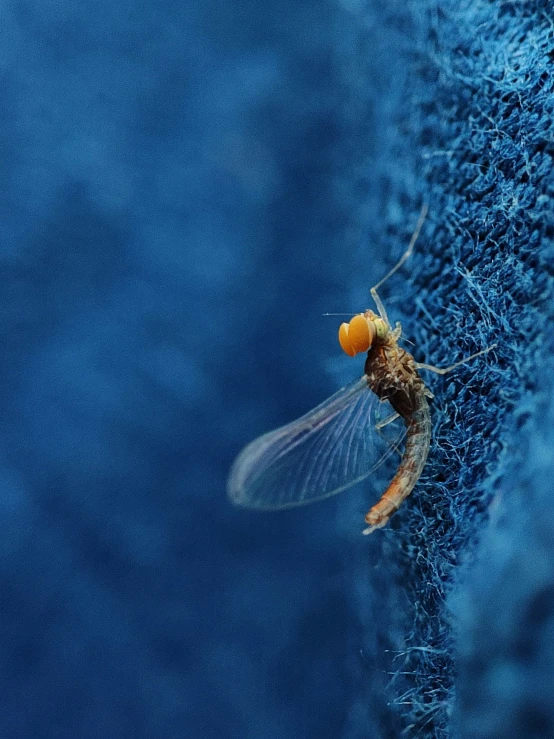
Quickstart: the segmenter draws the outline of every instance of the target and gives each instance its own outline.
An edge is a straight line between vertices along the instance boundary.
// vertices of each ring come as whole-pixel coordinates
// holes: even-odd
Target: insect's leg
[[[386,438],[382,431],[383,428],[397,420],[401,416],[397,413],[392,413],[391,415],[379,422],[375,424],[375,430],[378,435],[382,439],[388,444],[390,444],[390,447],[387,452],[387,455],[394,451],[400,454],[400,450],[397,444],[392,445],[390,442],[387,442]]]
[[[423,363],[416,363],[416,367],[419,369],[423,369],[428,370],[437,374],[444,375],[475,358],[485,354],[496,348],[497,344],[495,343],[487,348],[471,355],[446,368],[441,368],[431,365]]]
[[[400,417],[400,413],[394,413],[382,421],[378,422],[375,426],[375,429],[378,431],[393,422]]]
[[[402,265],[411,255],[414,247],[419,235],[427,214],[428,208],[427,204],[423,204],[416,226],[411,238],[408,248],[397,263],[375,286],[371,288],[370,292],[375,303],[380,317],[390,325],[388,319],[385,308],[377,292],[377,291]]]

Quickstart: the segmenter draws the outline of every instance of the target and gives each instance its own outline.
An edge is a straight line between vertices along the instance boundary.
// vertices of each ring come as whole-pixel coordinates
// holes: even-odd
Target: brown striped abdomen
[[[431,425],[429,407],[425,396],[422,392],[418,398],[417,408],[410,419],[404,419],[408,427],[405,448],[398,471],[380,500],[370,509],[365,518],[368,528],[364,530],[363,534],[370,534],[376,529],[383,527],[413,489],[418,480],[425,465],[429,451],[431,434]]]

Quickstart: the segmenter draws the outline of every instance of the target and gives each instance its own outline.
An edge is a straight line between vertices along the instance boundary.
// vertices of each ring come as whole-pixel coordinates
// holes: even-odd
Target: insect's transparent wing
[[[383,402],[369,389],[366,375],[340,390],[320,405],[299,419],[260,437],[245,447],[236,459],[228,479],[228,495],[235,504],[255,509],[281,509],[300,505],[328,497],[355,484],[364,478],[393,452],[397,449],[406,432],[406,427],[400,420],[378,427],[395,414],[388,402]]]

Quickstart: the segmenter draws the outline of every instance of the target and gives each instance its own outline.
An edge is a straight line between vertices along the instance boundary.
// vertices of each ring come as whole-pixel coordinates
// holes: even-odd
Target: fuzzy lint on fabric
[[[553,337],[554,235],[554,18],[547,2],[419,2],[412,6],[414,42],[403,102],[398,108],[386,161],[412,162],[408,173],[381,166],[374,181],[383,191],[384,240],[394,239],[396,256],[400,256],[408,218],[415,224],[417,203],[427,201],[430,214],[411,261],[382,291],[392,299],[392,320],[400,319],[416,359],[444,366],[495,343],[497,349],[442,378],[424,373],[436,397],[432,403],[433,439],[428,465],[411,498],[376,542],[371,541],[370,560],[356,566],[356,576],[371,581],[371,597],[357,590],[366,635],[360,669],[366,680],[352,715],[349,737],[554,737],[554,433],[552,402],[554,387]]]
[[[101,0],[97,2],[5,0],[0,4],[0,661],[0,736],[4,739],[476,739],[554,737],[553,339],[553,131],[554,15],[550,2],[507,0],[312,0],[272,3],[265,0]],[[335,336],[341,319],[320,314],[370,308],[368,292],[406,248],[423,201],[430,209],[413,257],[380,291],[392,321],[400,321],[416,360],[445,365],[496,342],[497,349],[445,377],[425,376],[434,395],[432,451],[421,481],[388,528],[363,538],[363,516],[395,472],[388,462],[372,480],[321,504],[273,515],[234,510],[225,497],[225,480],[234,456],[255,436],[302,415],[362,372],[363,363],[341,355]]]

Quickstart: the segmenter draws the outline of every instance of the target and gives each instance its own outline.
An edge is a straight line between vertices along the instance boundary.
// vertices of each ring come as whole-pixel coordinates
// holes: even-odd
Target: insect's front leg
[[[417,240],[426,217],[428,210],[427,204],[423,204],[415,229],[413,233],[408,247],[405,252],[395,266],[373,287],[369,290],[376,305],[380,317],[390,325],[384,305],[378,294],[378,290],[402,265],[410,256]]]

